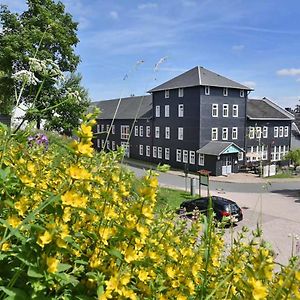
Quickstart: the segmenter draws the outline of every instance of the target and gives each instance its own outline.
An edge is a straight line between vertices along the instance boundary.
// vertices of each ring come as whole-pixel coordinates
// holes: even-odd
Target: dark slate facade
[[[10,127],[11,125],[11,117],[7,115],[1,115],[0,113],[0,123],[2,123]]]
[[[269,99],[253,100],[248,99],[249,88],[218,74],[201,67],[196,67],[150,90],[150,95],[96,102],[95,105],[100,107],[101,113],[94,131],[98,133],[93,143],[97,149],[115,150],[118,145],[126,148],[126,153],[129,157],[156,163],[166,163],[175,168],[188,169],[195,172],[203,169],[211,171],[212,175],[223,175],[234,172],[238,172],[241,166],[259,160],[258,153],[268,150],[266,161],[280,161],[283,156],[282,152],[286,152],[290,146],[290,129],[292,117]],[[278,137],[272,137],[271,132],[275,134],[278,126]],[[255,128],[254,138],[248,133]],[[266,125],[270,131],[266,134]],[[257,138],[261,129],[261,138]]]

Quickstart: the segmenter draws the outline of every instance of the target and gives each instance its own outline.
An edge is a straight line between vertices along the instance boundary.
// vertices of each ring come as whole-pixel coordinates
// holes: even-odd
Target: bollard
[[[195,194],[195,189],[196,191],[195,185],[196,181],[195,183],[195,178],[190,178],[190,193],[193,197]]]

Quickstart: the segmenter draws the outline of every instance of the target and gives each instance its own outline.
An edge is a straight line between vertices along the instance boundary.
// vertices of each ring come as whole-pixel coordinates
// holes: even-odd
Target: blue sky
[[[300,4],[299,0],[282,1],[274,0],[207,0],[133,1],[117,0],[113,1],[87,0],[62,0],[68,10],[79,23],[79,34],[80,42],[75,51],[82,57],[79,70],[83,76],[83,84],[89,90],[92,101],[143,94],[151,88],[198,65],[256,89],[249,96],[253,98],[266,96],[284,107],[300,104]],[[21,11],[26,7],[24,0],[4,0],[12,11]],[[163,58],[166,58],[155,71],[154,65]]]

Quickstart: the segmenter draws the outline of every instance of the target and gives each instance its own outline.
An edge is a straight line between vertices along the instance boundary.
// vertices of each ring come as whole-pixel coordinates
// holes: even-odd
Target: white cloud
[[[0,23],[0,35],[3,31],[3,27]]]
[[[300,76],[300,69],[292,68],[288,69],[283,69],[279,70],[275,73],[277,73],[277,75],[282,76]]]
[[[245,49],[245,45],[239,44],[241,45],[234,45],[232,46],[232,50],[236,52],[239,52]]]
[[[149,9],[153,9],[158,7],[157,3],[149,2],[147,3],[146,3],[138,5],[138,9],[140,10]]]
[[[110,11],[109,16],[113,19],[115,20],[119,19],[119,15],[118,12],[114,11]]]
[[[256,85],[256,82],[252,81],[244,81],[242,84],[249,87],[250,88],[255,89]]]

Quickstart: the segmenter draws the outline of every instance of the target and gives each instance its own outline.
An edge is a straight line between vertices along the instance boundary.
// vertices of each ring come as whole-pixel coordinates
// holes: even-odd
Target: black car
[[[179,210],[181,214],[185,214],[187,216],[191,216],[195,211],[199,211],[199,212],[207,215],[208,213],[209,200],[211,197],[213,211],[215,215],[215,217],[218,221],[227,220],[232,223],[240,222],[243,218],[242,209],[233,201],[222,197],[214,196],[210,197],[204,197],[197,199],[185,201],[180,205],[180,210]]]

